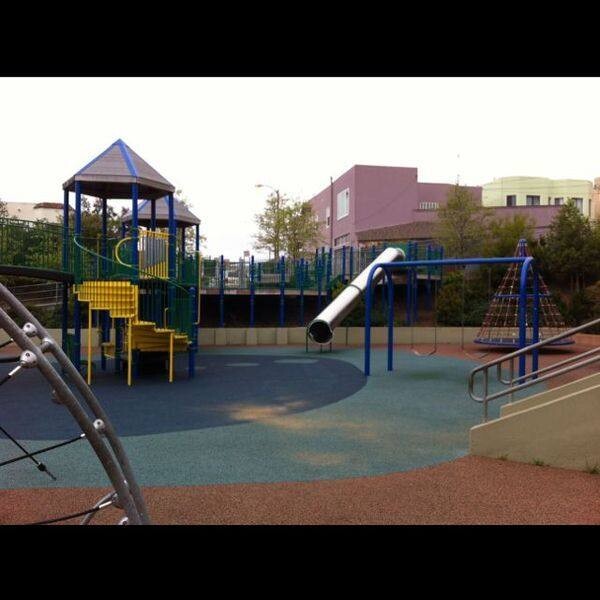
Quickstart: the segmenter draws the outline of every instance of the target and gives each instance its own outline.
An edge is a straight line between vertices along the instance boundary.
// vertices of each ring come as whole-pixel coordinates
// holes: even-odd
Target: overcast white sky
[[[246,249],[252,250],[253,215],[261,210],[269,190],[254,188],[258,182],[274,186],[293,197],[307,199],[328,185],[330,175],[335,178],[355,164],[419,167],[419,181],[453,182],[459,170],[461,184],[480,185],[500,176],[521,175],[591,179],[600,175],[600,78],[281,78],[0,78],[0,198],[5,201],[62,201],[61,184],[115,140],[121,138],[186,195],[202,222],[202,232],[208,237],[205,253],[236,258]]]

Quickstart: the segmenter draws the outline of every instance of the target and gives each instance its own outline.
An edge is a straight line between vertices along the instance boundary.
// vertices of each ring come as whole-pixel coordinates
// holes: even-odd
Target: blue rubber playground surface
[[[130,388],[111,371],[95,373],[93,388],[123,441],[141,486],[167,486],[332,479],[383,474],[431,465],[463,456],[468,452],[469,428],[481,422],[482,408],[467,396],[466,375],[476,362],[437,355],[423,358],[401,350],[395,353],[395,371],[386,372],[386,350],[373,349],[371,377],[362,374],[363,350],[351,349],[305,353],[304,348],[253,348],[204,349],[198,354],[196,378],[188,380],[183,362],[178,368],[175,383],[167,384],[164,374],[140,377]],[[0,424],[31,451],[69,438],[81,433],[65,409],[50,400],[50,388],[35,369],[20,374],[0,389]],[[88,444],[84,440],[40,456],[59,481],[53,482],[27,460],[0,468],[0,488],[41,487],[94,487],[108,485],[108,480]],[[0,461],[19,455],[19,451],[5,438],[0,436]],[[490,405],[490,418],[498,415],[498,406]],[[0,377],[10,369],[9,365],[0,365]]]

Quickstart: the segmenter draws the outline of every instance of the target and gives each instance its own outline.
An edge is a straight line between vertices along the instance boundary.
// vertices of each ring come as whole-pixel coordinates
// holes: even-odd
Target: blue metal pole
[[[303,257],[300,262],[299,274],[300,300],[299,323],[300,326],[303,326],[305,322],[304,319],[304,276],[305,272],[304,259]]]
[[[168,232],[169,236],[168,249],[168,275],[170,282],[168,286],[168,300],[167,304],[168,308],[169,322],[172,322],[173,317],[173,313],[175,309],[175,288],[172,283],[176,278],[176,226],[173,194],[169,193],[167,197],[168,211]]]
[[[406,316],[405,321],[406,325],[411,325],[412,321],[411,318],[412,312],[411,308],[412,296],[412,273],[408,268],[405,272],[406,290]],[[410,240],[407,243],[407,254],[408,260],[412,260],[412,246]]]
[[[196,223],[195,228],[195,249],[197,253],[200,251],[200,225]]]
[[[394,335],[394,289],[393,280],[390,272],[387,269],[385,272],[387,283],[388,299],[387,297],[388,305],[388,333],[387,364],[387,370],[392,372],[393,368]]]
[[[282,255],[280,259],[280,299],[279,322],[279,326],[284,328],[285,316],[285,266],[285,257]]]
[[[366,376],[370,376],[370,351],[371,329],[371,322],[372,300],[373,293],[372,286],[372,277],[373,269],[369,272],[367,284],[365,291],[365,323],[364,342],[365,346],[364,363],[364,372]]]
[[[252,254],[250,262],[250,327],[255,327],[255,287],[254,282],[255,266],[254,257]]]
[[[197,308],[197,289],[193,286],[189,288],[191,305],[190,308],[192,315],[193,330],[192,333],[192,343],[188,350],[188,377],[193,378],[195,374],[195,360],[197,349],[198,329],[196,323],[198,319]]]
[[[102,222],[101,227],[101,254],[103,258],[101,265],[101,275],[103,279],[107,274],[107,260],[108,254],[107,243],[108,223],[107,198],[102,198],[102,209],[101,218]],[[101,342],[104,343],[109,341],[110,337],[110,316],[108,311],[100,311],[101,327]],[[106,370],[106,357],[102,348],[101,353],[101,367],[103,371]]]
[[[138,239],[139,235],[138,226],[138,183],[133,183],[131,187],[132,199],[132,216],[131,225],[132,229],[131,233],[132,241],[132,264],[134,265],[134,269],[133,283],[137,283],[139,281],[138,246]]]
[[[342,283],[345,284],[346,282],[346,248],[345,244],[342,248],[342,266],[341,273]]]
[[[353,279],[354,257],[354,253],[353,246],[350,246],[349,259],[349,281],[352,281]]]
[[[527,315],[527,292],[526,288],[527,278],[527,271],[529,267],[529,262],[525,261],[521,267],[519,297],[518,313],[519,333],[519,349],[526,347]],[[519,376],[521,377],[525,375],[526,371],[526,356],[522,354],[519,358]]]
[[[68,190],[64,190],[63,195],[63,237],[62,260],[62,271],[67,272],[70,270],[69,259],[70,235],[69,237],[69,194]],[[64,282],[62,286],[62,303],[61,326],[62,337],[61,344],[62,349],[66,354],[67,348],[68,322],[68,283]]]
[[[74,351],[73,364],[79,372],[81,368],[81,358],[80,354],[81,348],[81,305],[76,296],[74,302]],[[82,230],[81,182],[75,182],[75,193],[76,197],[74,234],[80,239]],[[81,251],[77,249],[76,254],[77,260],[76,275],[76,279],[82,279]]]
[[[151,231],[155,231],[156,229],[156,201],[157,200],[154,199],[150,200],[151,210],[151,216],[150,227]]]
[[[68,190],[64,190],[63,195],[63,237],[62,260],[62,268],[64,272],[69,272],[69,249],[70,245],[69,226],[69,194]]]
[[[426,298],[426,302],[427,310],[431,310],[432,305],[431,288],[431,268],[428,264],[427,269],[427,277]],[[426,254],[427,260],[431,260],[432,256],[432,249],[430,243],[427,246]]]
[[[326,286],[327,302],[330,303],[332,299],[332,291],[331,287],[332,271],[333,251],[330,247],[328,254],[327,268],[326,275]]]
[[[315,264],[315,273],[317,280],[317,312],[319,312],[321,308],[321,300],[322,278],[322,272],[321,259],[317,257]]]
[[[532,344],[539,342],[539,314],[540,304],[539,281],[539,275],[536,267],[532,265],[533,277],[533,310],[532,325],[533,329],[532,334]],[[538,369],[539,349],[532,350],[532,371],[537,371]]]
[[[220,258],[219,283],[219,301],[220,317],[219,326],[224,328],[224,257],[222,254]]]

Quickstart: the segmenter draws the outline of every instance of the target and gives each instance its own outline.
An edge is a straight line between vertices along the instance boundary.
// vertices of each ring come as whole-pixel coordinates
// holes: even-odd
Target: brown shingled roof
[[[418,221],[373,229],[360,231],[356,233],[357,238],[359,242],[390,241],[400,241],[418,239],[433,239],[435,228],[435,222],[427,221]]]

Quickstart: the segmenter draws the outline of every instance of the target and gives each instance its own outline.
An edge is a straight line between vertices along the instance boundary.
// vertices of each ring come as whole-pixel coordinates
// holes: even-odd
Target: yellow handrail
[[[134,238],[128,237],[121,239],[116,245],[114,249],[115,259],[118,263],[122,265],[130,268],[134,268],[134,266],[130,264],[128,264],[122,261],[119,256],[119,251],[120,247],[124,242],[132,240]]]

